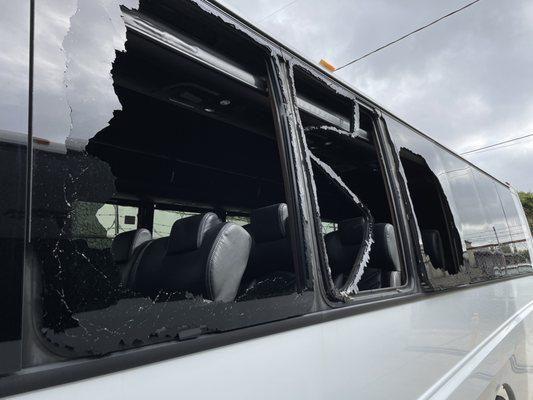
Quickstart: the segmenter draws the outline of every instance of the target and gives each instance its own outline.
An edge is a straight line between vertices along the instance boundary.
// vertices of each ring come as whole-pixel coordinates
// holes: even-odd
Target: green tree
[[[533,232],[533,193],[529,192],[519,192],[518,194],[525,212],[531,231]]]

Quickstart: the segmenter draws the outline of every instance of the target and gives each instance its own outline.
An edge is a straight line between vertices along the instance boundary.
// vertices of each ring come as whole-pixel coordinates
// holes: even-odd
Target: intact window
[[[35,130],[51,145],[35,149],[32,226],[35,267],[42,272],[42,312],[35,315],[38,331],[50,345],[48,349],[67,357],[97,355],[169,340],[181,340],[303,314],[313,305],[313,293],[295,278],[302,275],[293,259],[301,244],[291,241],[292,211],[299,209],[286,194],[282,171],[293,164],[282,165],[266,82],[270,55],[236,32],[224,30],[217,19],[177,3],[142,2],[141,13],[115,5],[112,13],[98,2],[82,2],[64,35],[37,35],[36,53],[58,48],[50,60],[36,63]],[[172,45],[181,40],[190,40],[204,54],[214,45],[211,61],[231,68],[239,77],[227,75],[181,52],[190,47]],[[65,13],[60,4],[45,0],[37,6],[37,26],[55,24],[47,16]],[[54,80],[55,91],[47,91],[49,80]]]
[[[509,274],[514,274],[526,272],[531,272],[532,268],[531,253],[530,255],[531,248],[528,242],[527,224],[522,223],[517,206],[520,204],[518,200],[514,198],[516,195],[512,193],[510,189],[498,184],[497,189],[507,224],[507,236],[510,240],[502,246],[506,259],[507,268],[506,272]]]
[[[300,115],[312,164],[317,203],[320,215],[321,241],[323,241],[327,260],[326,274],[333,296],[346,297],[362,291],[402,286],[405,279],[402,272],[400,253],[384,178],[374,142],[375,131],[371,116],[364,111],[359,112],[359,108],[352,99],[328,92],[333,99],[326,106],[320,102],[320,96],[313,96],[321,85],[296,67],[294,77],[298,96],[302,93],[309,99],[316,99],[316,105],[322,109],[322,113],[316,113],[312,116],[300,107]],[[328,125],[334,119],[327,116],[321,121],[316,118],[324,113],[344,116],[344,120],[352,121],[342,129],[342,124]]]
[[[0,179],[2,190],[0,197],[0,327],[0,376],[21,369],[23,288],[23,277],[26,215],[25,210],[27,172],[28,114],[29,74],[30,34],[30,3],[26,1],[3,2],[0,17],[0,36],[2,40],[0,63]]]
[[[386,117],[387,125],[400,162],[400,172],[406,180],[418,227],[422,249],[428,257],[427,270],[430,282],[435,287],[447,287],[491,279],[530,270],[531,266],[527,249],[527,243],[510,189],[483,173],[462,159],[392,118]],[[507,210],[516,217],[507,217]],[[517,238],[512,238],[515,231]]]

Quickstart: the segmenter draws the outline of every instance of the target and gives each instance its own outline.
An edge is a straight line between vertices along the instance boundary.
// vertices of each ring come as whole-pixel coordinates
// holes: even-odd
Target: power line
[[[499,150],[514,146],[518,144],[520,144],[516,142],[512,142],[514,143],[507,144],[502,146],[494,147],[482,150],[480,150],[471,154],[478,155],[482,153],[495,150]]]
[[[299,1],[300,0],[294,0],[277,9],[261,19],[256,22],[259,23],[260,23],[266,20],[276,14],[282,11],[291,6],[295,3]]]
[[[489,145],[485,146],[475,149],[470,150],[466,152],[461,153],[461,155],[464,155],[476,152],[483,150],[488,149],[505,144],[519,140],[529,137],[533,136],[533,133],[507,140]]]
[[[460,12],[469,7],[480,1],[481,0],[475,0],[435,20],[404,35],[390,42],[355,59],[343,65],[334,71],[338,71],[369,56],[382,50],[390,46],[399,42],[404,39],[433,25],[455,14]]]

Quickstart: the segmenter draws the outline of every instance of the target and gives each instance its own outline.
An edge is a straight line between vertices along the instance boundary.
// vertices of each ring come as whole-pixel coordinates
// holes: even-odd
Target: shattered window
[[[386,122],[398,156],[400,174],[406,180],[418,227],[421,247],[426,257],[426,267],[431,284],[435,287],[448,287],[531,271],[528,244],[519,215],[519,210],[513,199],[511,190],[507,187],[447,150],[388,116]]]
[[[353,100],[336,93],[310,78],[300,68],[295,68],[294,78],[297,96],[306,98],[306,104],[299,103],[301,124],[304,130],[311,163],[326,259],[328,264],[327,277],[331,286],[330,290],[335,297],[344,299],[358,292],[400,286],[404,280],[402,271],[395,228],[381,166],[373,140],[374,128],[371,116],[365,112],[360,115],[359,108]],[[309,103],[322,111],[310,113]],[[332,98],[325,102],[324,90]],[[336,125],[329,124],[336,121]]]
[[[301,275],[292,259],[301,244],[291,241],[292,199],[286,196],[282,165],[267,84],[268,51],[215,16],[205,13],[192,2],[125,0],[64,1],[44,0],[36,4],[34,135],[40,139],[34,153],[32,215],[32,259],[40,277],[36,285],[41,303],[34,308],[34,324],[48,345],[39,360],[55,359],[52,353],[67,357],[100,356],[114,351],[172,340],[183,340],[304,314],[313,305],[313,293],[295,278]]]

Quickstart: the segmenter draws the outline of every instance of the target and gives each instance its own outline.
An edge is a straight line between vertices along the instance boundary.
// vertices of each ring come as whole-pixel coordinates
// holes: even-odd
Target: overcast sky
[[[422,131],[459,153],[533,132],[533,0],[482,0],[465,10],[386,49],[336,73],[340,77]],[[471,0],[327,0],[299,0],[290,5],[291,0],[219,0],[224,4],[311,60],[318,61],[323,57],[337,67],[406,33],[466,4]],[[533,191],[533,137],[516,142],[511,146],[472,154],[465,157],[502,180],[510,182],[519,190]],[[266,17],[282,7],[279,13]]]

